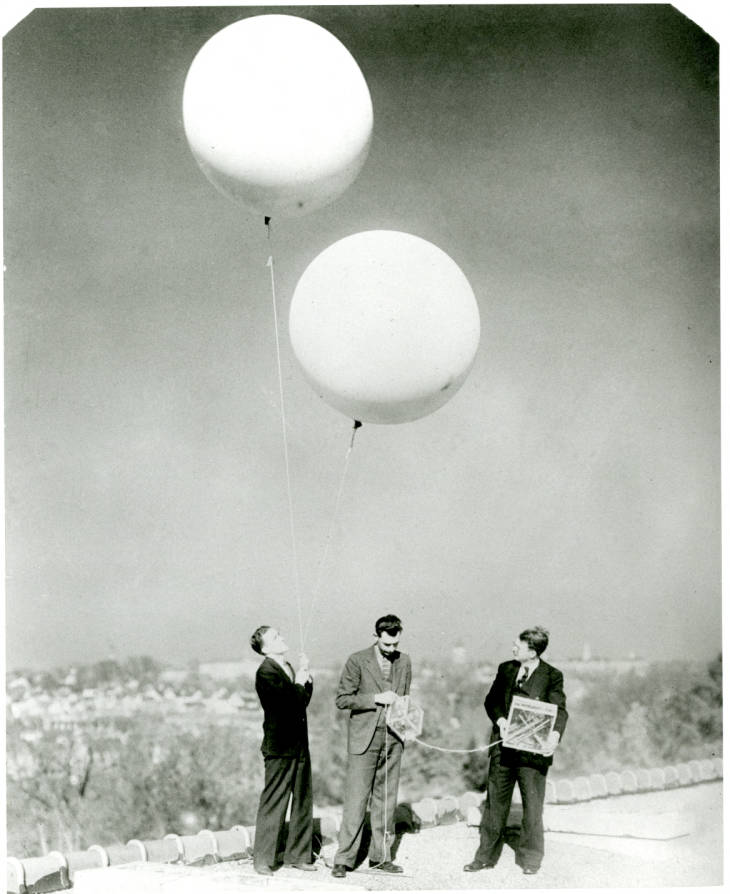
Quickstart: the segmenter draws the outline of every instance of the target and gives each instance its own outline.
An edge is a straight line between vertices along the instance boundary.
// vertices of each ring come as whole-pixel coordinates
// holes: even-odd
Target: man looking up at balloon
[[[261,626],[251,636],[250,643],[254,651],[265,656],[256,673],[255,687],[264,712],[262,752],[265,764],[265,781],[258,808],[253,854],[254,870],[261,875],[271,875],[280,862],[302,870],[315,870],[312,860],[313,815],[312,782],[306,711],[313,691],[313,683],[306,656],[302,655],[299,668],[296,672],[286,659],[288,647],[280,632],[273,627]],[[284,827],[291,796],[291,811],[283,855],[276,852]]]
[[[376,643],[348,657],[340,678],[336,698],[337,709],[348,711],[347,760],[343,814],[332,875],[341,878],[354,868],[362,837],[369,799],[372,836],[368,855],[370,868],[389,873],[402,873],[402,868],[392,862],[390,849],[396,803],[403,743],[386,725],[386,709],[397,697],[409,694],[411,679],[411,659],[398,649],[403,624],[397,616],[390,614],[379,618],[375,624]]]
[[[505,833],[515,782],[519,787],[523,810],[520,834],[514,845],[517,863],[522,867],[524,875],[538,873],[544,853],[543,812],[547,773],[552,761],[552,756],[562,736],[568,719],[562,672],[541,659],[549,640],[548,631],[538,625],[525,630],[515,639],[512,649],[513,659],[500,664],[484,703],[487,714],[493,725],[492,742],[500,742],[507,733],[510,710],[514,696],[551,703],[557,707],[554,727],[548,734],[544,749],[540,753],[497,745],[491,755],[487,784],[487,798],[480,826],[480,843],[472,862],[464,866],[464,871],[473,872],[494,867],[499,859],[505,839]]]

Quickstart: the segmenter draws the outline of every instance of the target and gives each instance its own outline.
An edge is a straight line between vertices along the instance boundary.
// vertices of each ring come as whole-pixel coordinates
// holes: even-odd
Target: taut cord
[[[341,504],[345,481],[354,444],[355,434],[358,428],[363,425],[355,419],[349,446],[346,454],[335,503],[335,507],[327,535],[323,556],[320,562],[316,581],[312,593],[302,640],[306,640],[313,613],[314,605],[319,592],[326,562],[329,554],[334,528],[339,518]]]
[[[424,742],[417,738],[413,738],[412,740],[425,747],[447,753],[464,754],[470,754],[489,750],[493,746],[502,742],[501,739],[487,745],[480,746],[472,749],[458,749],[446,748]]]
[[[294,521],[294,516],[287,434],[287,425],[286,421],[279,332],[273,254],[268,257],[267,265],[270,270],[274,329],[275,337],[281,420],[289,515],[289,520],[295,593],[297,606],[300,640],[300,651],[304,653],[304,638],[299,573]],[[267,239],[271,241],[270,217],[265,217],[265,225],[267,229]]]

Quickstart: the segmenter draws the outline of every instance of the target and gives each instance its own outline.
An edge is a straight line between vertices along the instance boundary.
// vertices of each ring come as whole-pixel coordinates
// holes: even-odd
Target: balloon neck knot
[[[354,444],[355,434],[358,428],[362,427],[362,423],[358,420],[354,420],[353,428],[352,433],[350,444],[350,448],[351,450]]]

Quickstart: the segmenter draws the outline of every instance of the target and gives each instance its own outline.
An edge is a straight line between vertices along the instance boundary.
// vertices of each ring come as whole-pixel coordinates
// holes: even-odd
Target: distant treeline
[[[162,702],[159,712],[62,727],[46,720],[7,721],[7,824],[8,854],[19,857],[37,856],[51,849],[76,850],[94,843],[109,844],[160,837],[170,832],[191,834],[203,828],[218,829],[238,824],[253,824],[264,770],[260,754],[261,718],[251,712],[220,716],[199,712],[194,719],[166,714]],[[645,673],[587,675],[568,681],[570,722],[555,758],[553,778],[627,768],[649,767],[722,753],[722,667],[720,655],[707,666],[674,662],[651,665]],[[421,667],[413,697],[425,709],[422,741],[448,748],[470,750],[488,741],[489,726],[482,706],[488,683],[479,682],[466,666]],[[322,675],[315,683],[315,696],[308,710],[316,805],[341,804],[345,762],[345,713],[334,709],[335,677]],[[484,788],[487,767],[484,752],[465,755],[446,753],[410,743],[403,760],[400,793],[402,801]],[[77,670],[75,688],[93,688],[132,678],[154,685],[161,669],[151,658],[136,658],[122,665],[108,661]],[[219,690],[221,682],[195,678],[194,673],[182,689]],[[66,675],[48,674],[48,691],[60,686]],[[136,667],[139,677],[127,676]]]

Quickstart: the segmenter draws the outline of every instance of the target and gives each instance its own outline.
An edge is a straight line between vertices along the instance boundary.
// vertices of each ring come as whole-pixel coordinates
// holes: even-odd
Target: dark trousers
[[[348,754],[346,774],[343,814],[339,835],[338,849],[333,862],[354,869],[362,837],[369,798],[372,835],[368,856],[371,861],[384,862],[391,860],[390,847],[393,836],[393,822],[396,804],[403,744],[389,731],[386,744],[385,726],[376,729],[372,742],[364,754]]]
[[[480,843],[474,859],[494,866],[499,859],[504,842],[504,838],[515,782],[519,787],[523,808],[523,815],[519,838],[515,841],[516,862],[524,868],[539,869],[544,853],[544,838],[542,817],[545,793],[546,774],[539,769],[521,766],[502,766],[498,752],[491,758],[488,776],[487,798],[480,826]]]
[[[279,757],[265,756],[265,779],[257,814],[253,853],[255,863],[273,867],[282,861],[286,863],[312,863],[313,809],[311,767],[309,753],[306,748],[296,757]],[[285,843],[282,839],[290,796],[291,800],[291,813]]]

